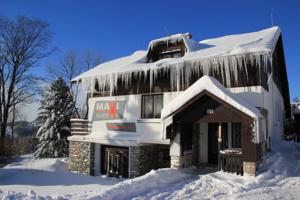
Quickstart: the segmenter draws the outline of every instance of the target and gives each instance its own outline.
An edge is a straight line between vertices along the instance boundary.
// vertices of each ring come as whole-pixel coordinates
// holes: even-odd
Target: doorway
[[[124,147],[106,146],[102,146],[101,153],[101,173],[110,177],[124,178],[128,178],[128,147]]]
[[[211,164],[217,165],[218,163],[218,128],[219,124],[217,123],[208,123],[208,163]]]

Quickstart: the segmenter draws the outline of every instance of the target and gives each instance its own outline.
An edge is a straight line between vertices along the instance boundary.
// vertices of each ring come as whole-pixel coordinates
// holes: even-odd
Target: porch
[[[256,143],[254,138],[255,132],[255,119],[223,100],[206,90],[204,90],[183,105],[172,114],[172,123],[166,129],[166,138],[170,139],[171,143],[170,149],[171,163],[171,168],[184,168],[192,165],[202,167],[204,166],[215,167],[215,169],[237,174],[242,175],[246,173],[251,175],[255,175],[257,165],[261,159],[262,155],[262,144]]]

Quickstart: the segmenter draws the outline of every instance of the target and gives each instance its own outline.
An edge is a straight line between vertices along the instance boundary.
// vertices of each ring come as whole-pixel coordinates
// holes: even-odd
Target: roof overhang
[[[209,76],[204,76],[187,89],[168,104],[164,107],[161,113],[162,127],[163,139],[166,135],[166,127],[173,123],[173,116],[181,110],[188,104],[200,95],[204,93],[208,93],[212,95],[215,99],[219,99],[220,101],[225,103],[252,119],[254,124],[254,142],[259,143],[261,138],[259,134],[259,125],[260,121],[264,119],[264,118],[257,108],[251,105],[243,99],[236,95],[232,93],[227,89],[220,83],[215,79]]]

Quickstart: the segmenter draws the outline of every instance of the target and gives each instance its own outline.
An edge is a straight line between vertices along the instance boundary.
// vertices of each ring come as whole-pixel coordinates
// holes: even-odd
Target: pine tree
[[[70,134],[70,119],[74,114],[74,108],[73,99],[69,88],[66,84],[62,78],[57,78],[46,91],[41,102],[39,117],[41,122],[41,126],[37,132],[36,136],[40,139],[34,154],[35,158],[48,157],[62,157],[68,155],[68,142],[67,138]]]

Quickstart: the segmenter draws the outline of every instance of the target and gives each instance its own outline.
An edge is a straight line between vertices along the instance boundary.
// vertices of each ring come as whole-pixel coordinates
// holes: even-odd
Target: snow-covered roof
[[[257,128],[256,126],[255,139],[257,143],[260,138],[258,134],[259,134],[259,119],[263,118],[263,117],[257,108],[249,104],[244,100],[236,95],[232,93],[222,85],[219,81],[212,77],[206,75],[202,77],[182,93],[171,101],[170,103],[163,107],[161,113],[162,125],[165,127],[161,127],[164,129],[163,132],[165,132],[165,129],[171,122],[172,124],[173,113],[175,112],[189,101],[202,92],[207,91],[226,102],[230,105],[244,113],[254,119],[256,123]]]
[[[176,111],[194,97],[203,91],[207,91],[226,102],[237,109],[246,114],[254,119],[262,116],[258,109],[252,106],[236,95],[232,93],[222,85],[219,81],[212,77],[205,75],[198,80],[192,85],[188,88],[182,93],[165,106],[163,108],[161,112],[161,119],[164,119]]]
[[[96,81],[92,79],[98,79],[100,87],[104,88],[106,86],[115,87],[117,83],[117,79],[121,78],[122,81],[128,81],[131,77],[132,73],[149,73],[154,74],[158,69],[165,68],[179,68],[187,62],[201,62],[201,64],[209,67],[213,63],[219,62],[223,65],[227,63],[237,63],[242,61],[240,60],[224,60],[224,58],[233,57],[241,58],[241,55],[252,53],[257,56],[257,59],[261,59],[262,54],[268,56],[262,59],[268,60],[276,44],[276,42],[280,34],[280,27],[273,27],[256,32],[232,35],[211,39],[204,40],[197,42],[187,37],[187,34],[177,34],[170,37],[181,37],[183,40],[187,48],[187,52],[182,58],[165,58],[152,63],[147,63],[146,61],[147,51],[137,51],[131,55],[117,59],[101,64],[90,70],[76,77],[71,81],[78,81],[83,80],[84,84],[89,86],[93,91],[93,88],[91,82]],[[161,39],[151,41],[148,48],[150,49],[152,43]]]

